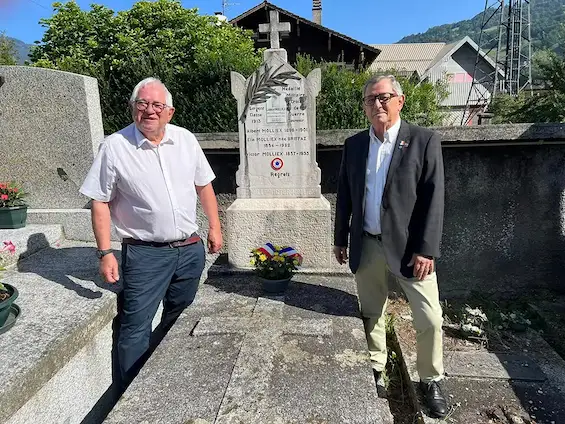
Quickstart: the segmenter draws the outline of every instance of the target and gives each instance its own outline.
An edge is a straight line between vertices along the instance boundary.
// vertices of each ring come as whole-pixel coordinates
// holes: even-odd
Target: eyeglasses
[[[135,105],[137,110],[141,111],[145,111],[151,105],[155,113],[161,113],[165,108],[169,107],[168,105],[158,102],[154,102],[150,103],[144,100],[136,100],[133,102]]]
[[[376,95],[372,95],[364,97],[363,100],[364,105],[369,106],[374,106],[377,100],[379,101],[381,105],[386,105],[392,98],[397,97],[397,95],[393,93],[383,93]]]

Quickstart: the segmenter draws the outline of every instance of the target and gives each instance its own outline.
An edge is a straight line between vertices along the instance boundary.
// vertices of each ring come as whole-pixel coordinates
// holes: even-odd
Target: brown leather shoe
[[[430,416],[434,418],[444,418],[447,414],[448,410],[446,398],[444,396],[439,385],[437,381],[432,381],[428,383],[420,382],[420,387],[424,394],[426,405],[429,410]]]

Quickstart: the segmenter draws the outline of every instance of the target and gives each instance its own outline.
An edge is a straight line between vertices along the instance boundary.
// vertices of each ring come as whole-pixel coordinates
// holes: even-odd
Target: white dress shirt
[[[134,123],[108,137],[102,144],[91,168],[80,190],[85,195],[95,200],[109,202],[112,220],[120,237],[125,238],[129,237],[141,240],[161,242],[185,239],[198,229],[196,222],[196,211],[197,195],[195,186],[205,186],[213,180],[215,176],[195,136],[184,128],[167,124],[164,137],[160,144],[154,146],[136,127]]]
[[[381,223],[380,214],[382,197],[383,195],[388,171],[400,128],[401,120],[399,119],[395,124],[384,133],[384,140],[382,141],[377,137],[372,126],[369,131],[370,141],[369,152],[367,162],[365,191],[364,230],[372,234],[381,234]]]

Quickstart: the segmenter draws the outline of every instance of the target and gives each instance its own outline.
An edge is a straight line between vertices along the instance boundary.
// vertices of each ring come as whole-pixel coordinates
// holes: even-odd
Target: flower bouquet
[[[302,263],[302,256],[293,248],[289,246],[280,246],[267,243],[263,246],[252,250],[250,262],[256,273],[263,282],[263,286],[266,291],[273,292],[279,292],[285,289],[296,270],[298,270]],[[274,287],[270,289],[267,287]]]

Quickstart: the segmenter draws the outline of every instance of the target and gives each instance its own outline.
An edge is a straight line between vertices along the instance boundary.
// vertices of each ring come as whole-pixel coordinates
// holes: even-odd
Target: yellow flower
[[[275,246],[275,248],[278,252],[279,251],[281,250],[281,246]]]
[[[262,262],[266,261],[267,258],[265,254],[261,254],[259,257],[259,260]]]
[[[279,256],[279,254],[276,250],[274,253],[275,258],[277,256]]]
[[[255,265],[256,261],[255,262],[255,258],[253,258],[250,260],[250,264],[253,265]]]

